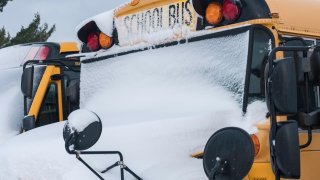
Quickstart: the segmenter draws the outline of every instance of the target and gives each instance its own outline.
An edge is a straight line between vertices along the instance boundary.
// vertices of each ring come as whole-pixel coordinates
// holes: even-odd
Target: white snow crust
[[[126,165],[144,179],[157,180],[192,180],[207,179],[202,167],[202,160],[190,158],[190,154],[203,150],[207,141],[214,132],[224,127],[233,126],[242,128],[251,133],[256,131],[254,125],[259,122],[265,120],[266,107],[264,102],[257,101],[250,104],[247,112],[244,116],[241,109],[243,89],[248,49],[248,32],[237,35],[178,45],[173,47],[150,50],[113,58],[99,62],[87,64],[82,64],[81,81],[81,108],[85,108],[98,114],[103,124],[103,131],[100,139],[91,150],[120,150],[123,154]],[[75,156],[70,155],[65,151],[62,133],[64,123],[57,123],[36,129],[15,137],[11,140],[0,146],[0,180],[20,179],[29,180],[55,179],[67,180],[76,179],[81,180],[98,179],[84,165],[77,161]],[[98,171],[103,170],[118,159],[111,156],[81,156]],[[101,174],[104,178],[113,180],[120,179],[119,169],[116,168],[105,174]],[[71,114],[69,119],[81,119],[86,117],[75,117]],[[134,180],[131,176],[126,173],[126,180]]]
[[[92,123],[96,121],[99,121],[99,119],[95,114],[88,110],[84,109],[78,109],[80,110],[73,111],[68,117],[69,126],[72,127],[73,130],[77,130],[77,132],[81,132]]]

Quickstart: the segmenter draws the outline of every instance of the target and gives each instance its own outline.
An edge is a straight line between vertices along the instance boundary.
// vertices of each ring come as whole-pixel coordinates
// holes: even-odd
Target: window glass
[[[36,124],[37,127],[40,126],[46,125],[51,123],[58,122],[59,120],[58,108],[57,91],[57,86],[53,83],[51,84],[50,84],[47,90],[45,97],[41,106],[40,110]]]
[[[268,55],[270,51],[272,48],[272,41],[270,36],[266,31],[258,29],[256,29],[255,31],[254,29],[253,42],[252,56],[251,71],[250,77],[249,94],[249,102],[254,100],[255,99],[265,98],[264,75],[265,68],[267,61]]]

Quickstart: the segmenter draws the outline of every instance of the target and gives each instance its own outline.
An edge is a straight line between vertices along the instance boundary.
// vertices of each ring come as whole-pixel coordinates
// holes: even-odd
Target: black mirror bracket
[[[282,167],[277,167],[279,166],[278,162],[283,160],[279,156],[278,158],[280,152],[276,151],[278,145],[276,146],[277,133],[281,132],[281,125],[277,121],[277,111],[275,106],[275,102],[273,101],[272,88],[273,83],[271,76],[273,72],[275,65],[274,60],[277,52],[281,51],[284,52],[290,51],[299,52],[303,52],[303,58],[301,62],[303,72],[304,76],[303,78],[305,83],[305,87],[307,88],[306,93],[308,93],[308,86],[309,88],[308,79],[309,79],[308,74],[311,70],[310,60],[308,57],[308,51],[314,51],[319,46],[288,46],[284,47],[282,46],[273,49],[270,53],[268,61],[269,65],[268,78],[267,83],[266,81],[267,88],[266,90],[270,98],[267,103],[268,103],[270,114],[270,120],[271,124],[270,131],[270,137],[269,141],[270,145],[270,153],[273,170],[275,174],[275,179],[280,180],[280,176],[284,175],[280,171],[280,169],[283,168],[283,164],[279,163]],[[312,125],[310,125],[308,129],[308,140],[306,144],[300,146],[300,148],[304,148],[310,145],[312,140]],[[293,129],[297,129],[296,125],[292,125]],[[311,109],[307,106],[307,113]],[[300,143],[296,141],[298,148]],[[298,135],[293,133],[294,135],[298,137]],[[306,104],[310,104],[307,101]],[[290,176],[290,173],[286,175]]]
[[[114,168],[118,166],[120,167],[120,170],[121,180],[124,180],[124,171],[126,171],[129,173],[138,180],[142,180],[142,178],[141,178],[130,169],[129,168],[129,167],[124,164],[123,156],[121,152],[119,151],[78,151],[73,149],[72,147],[75,141],[77,134],[77,132],[75,132],[66,139],[65,148],[68,153],[72,155],[76,155],[76,158],[82,163],[93,173],[101,180],[104,180],[104,178],[87,163],[82,159],[80,155],[118,155],[119,157],[119,161],[118,161],[104,170],[99,173],[105,173]]]
[[[215,162],[214,166],[209,174],[209,180],[215,180],[216,175],[219,174],[224,174],[226,170],[228,165],[228,161],[224,160],[221,160],[218,156],[216,159],[216,164]]]

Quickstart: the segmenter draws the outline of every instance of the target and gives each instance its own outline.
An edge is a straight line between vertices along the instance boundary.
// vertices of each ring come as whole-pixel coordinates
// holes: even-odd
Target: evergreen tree
[[[4,47],[9,45],[10,41],[10,34],[5,31],[4,27],[3,26],[1,30],[0,28],[0,48]]]
[[[15,37],[11,37],[9,33],[7,32],[3,26],[0,30],[0,48],[18,44],[34,42],[42,42],[47,41],[47,40],[55,30],[55,25],[49,28],[48,24],[46,22],[42,25],[40,25],[40,17],[39,13],[35,13],[35,17],[31,23],[26,28],[22,26],[20,31],[17,33]],[[7,5],[8,1],[13,1],[11,0],[0,0],[0,12],[2,12],[5,5]]]
[[[42,25],[40,25],[40,15],[37,13],[36,12],[35,17],[28,27],[26,27],[26,28],[22,26],[21,30],[16,34],[16,37],[11,38],[9,45],[13,45],[25,43],[34,42],[43,42],[47,40],[55,30],[55,25],[53,25],[49,30],[49,27],[47,23],[45,23]]]
[[[9,1],[13,1],[11,0],[0,0],[0,12],[2,12],[4,7],[4,5],[5,7],[8,2]]]

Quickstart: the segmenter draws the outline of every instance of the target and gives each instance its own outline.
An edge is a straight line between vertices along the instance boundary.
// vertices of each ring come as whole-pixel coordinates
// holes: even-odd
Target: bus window
[[[52,83],[51,83],[48,88],[44,99],[42,104],[40,110],[36,124],[37,127],[45,125],[56,122],[58,122],[59,118],[58,109],[57,92],[57,88],[56,84]]]
[[[255,99],[259,99],[264,98],[265,94],[264,79],[264,72],[265,66],[267,62],[267,58],[269,53],[272,48],[272,41],[270,35],[265,31],[261,29],[256,29],[254,30],[253,41],[252,55],[251,72],[250,76],[249,95],[249,102],[251,102]]]

